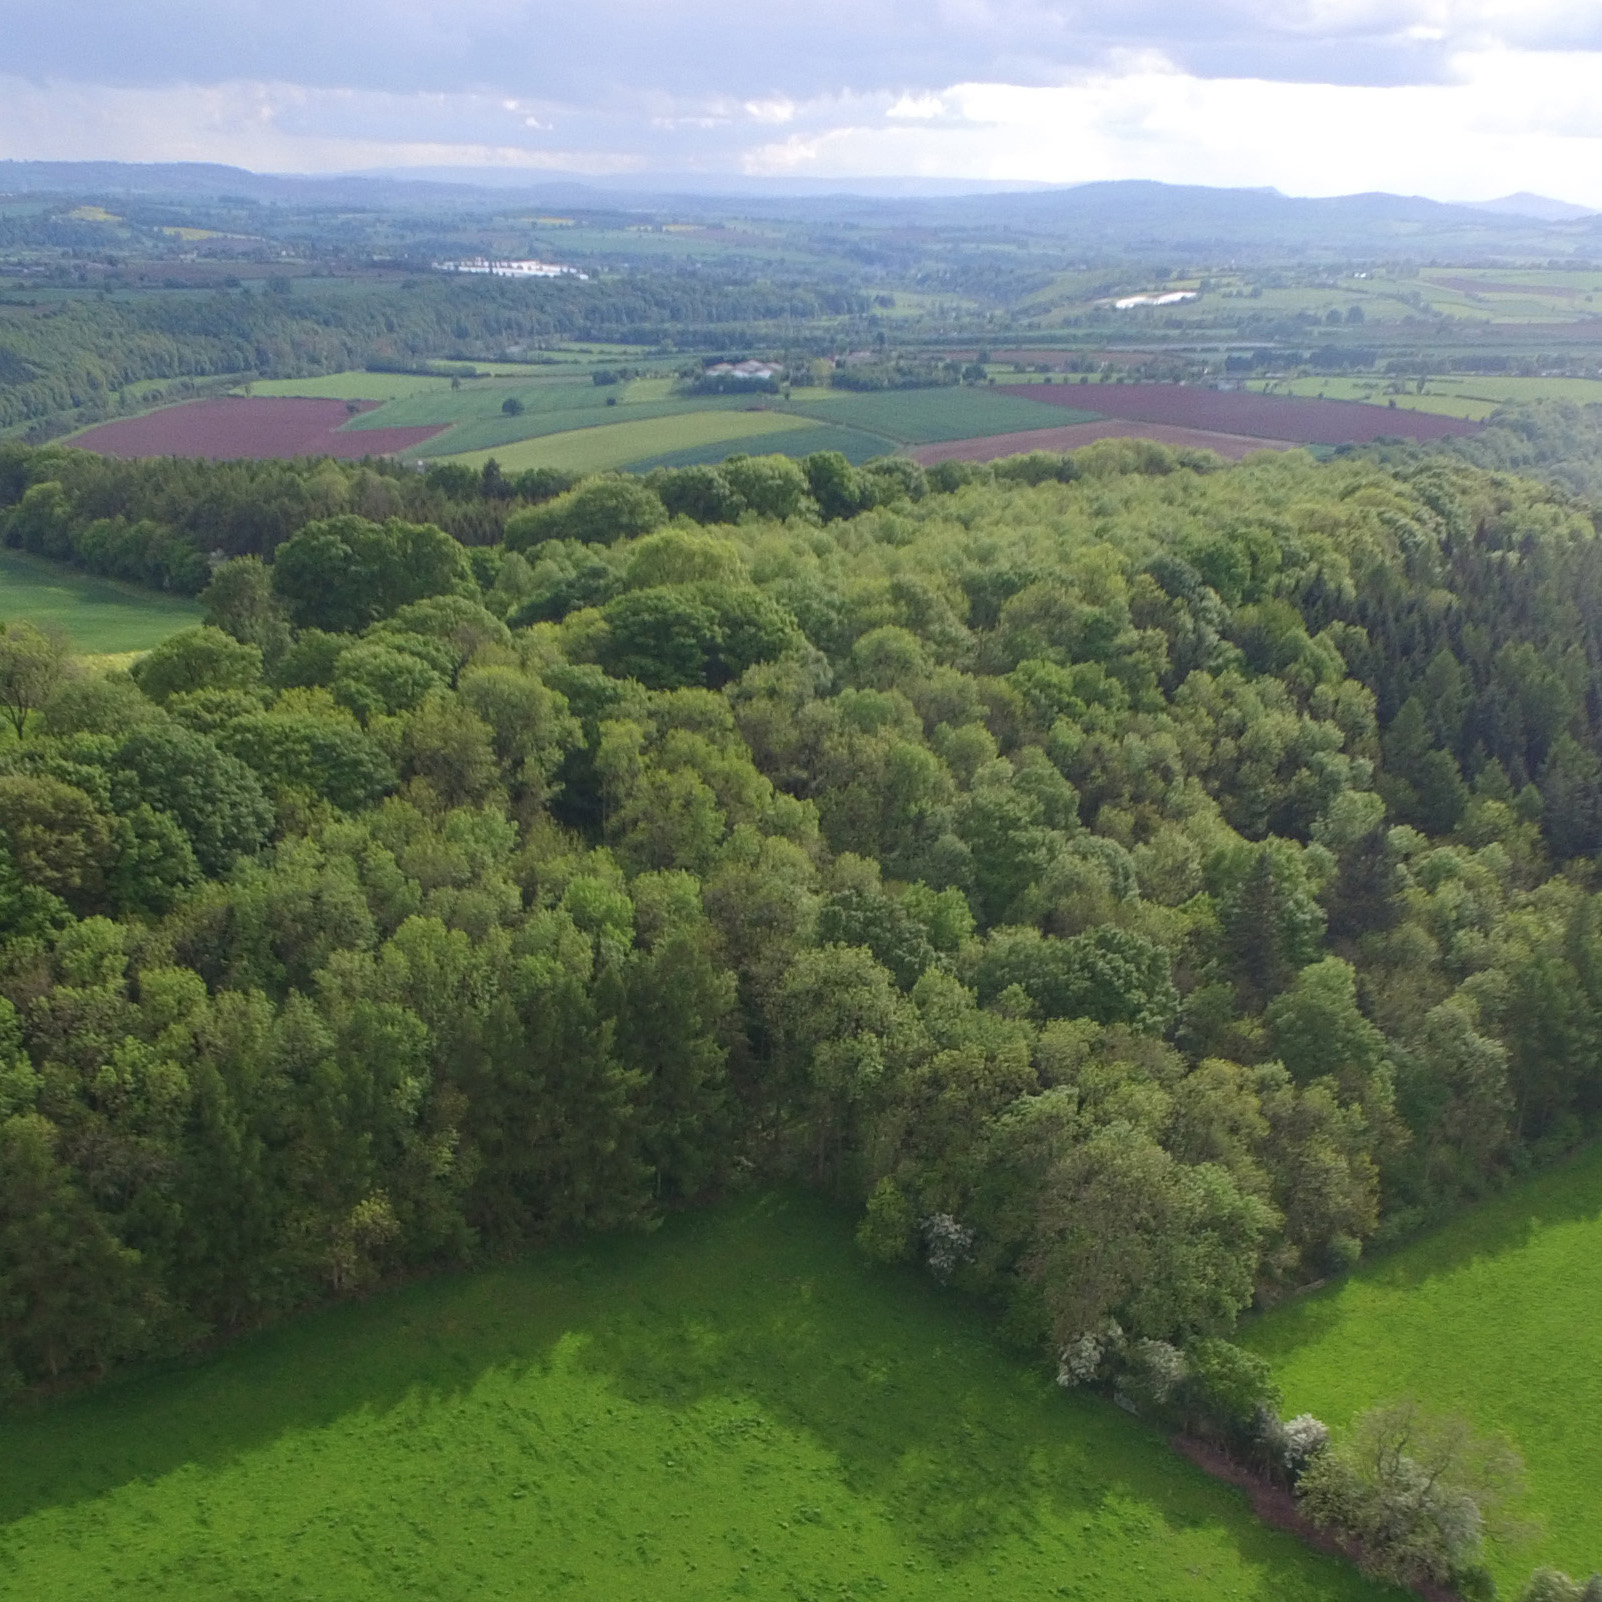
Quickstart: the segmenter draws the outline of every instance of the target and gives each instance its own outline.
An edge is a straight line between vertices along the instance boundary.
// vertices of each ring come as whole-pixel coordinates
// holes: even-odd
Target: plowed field
[[[1141,422],[1307,444],[1363,443],[1385,435],[1424,441],[1477,432],[1479,425],[1469,420],[1349,402],[1294,398],[1166,384],[1101,385],[1089,390],[1075,386],[1004,386],[1002,392],[1065,407],[1090,407],[1104,415]]]
[[[353,458],[394,453],[416,445],[440,433],[443,425],[339,432],[351,415],[346,401],[333,399],[259,397],[227,397],[184,403],[92,428],[70,440],[75,446],[122,459],[171,455],[216,459],[327,456]]]
[[[1047,429],[1039,429],[938,443],[915,449],[908,454],[925,467],[947,460],[989,461],[1034,451],[1068,452],[1105,438],[1125,437],[1145,439],[1169,446],[1209,450],[1234,461],[1261,449],[1299,449],[1297,442],[1122,420],[1107,420]]]

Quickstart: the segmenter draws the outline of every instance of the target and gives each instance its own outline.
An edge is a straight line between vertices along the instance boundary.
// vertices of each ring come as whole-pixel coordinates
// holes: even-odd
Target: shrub
[[[1298,1494],[1305,1513],[1319,1526],[1352,1540],[1360,1550],[1362,1567],[1375,1576],[1405,1585],[1458,1583],[1478,1576],[1487,1527],[1501,1535],[1514,1533],[1503,1511],[1522,1486],[1522,1465],[1515,1450],[1502,1437],[1479,1438],[1462,1418],[1431,1418],[1414,1402],[1406,1400],[1369,1410],[1358,1418],[1346,1440],[1318,1454],[1299,1480]]]

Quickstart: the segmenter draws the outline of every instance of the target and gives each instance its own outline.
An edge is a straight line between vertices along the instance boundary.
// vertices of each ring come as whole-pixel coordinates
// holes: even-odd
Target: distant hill
[[[735,216],[857,221],[865,226],[929,226],[1020,231],[1097,254],[1201,259],[1407,257],[1461,262],[1490,256],[1592,254],[1602,245],[1602,215],[1527,193],[1477,205],[1458,205],[1380,192],[1325,198],[1291,197],[1272,189],[1217,188],[1132,180],[1034,188],[976,184],[966,193],[933,193],[913,180],[866,180],[829,193],[826,181],[723,179],[663,174],[604,180],[558,175],[524,181],[501,170],[471,182],[471,169],[428,178],[416,171],[326,176],[265,174],[209,163],[144,164],[0,161],[0,192],[189,198],[240,198],[257,203],[354,206],[390,210],[500,210],[522,204],[597,212],[642,212],[718,219]]]
[[[1505,215],[1529,218],[1547,222],[1571,221],[1599,215],[1594,209],[1524,191],[1496,199],[1474,204],[1473,209]]]

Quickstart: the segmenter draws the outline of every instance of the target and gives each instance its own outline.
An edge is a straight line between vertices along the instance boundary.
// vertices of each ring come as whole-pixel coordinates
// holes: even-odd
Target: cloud
[[[747,98],[926,89],[966,79],[1049,85],[1071,72],[1104,65],[1112,52],[1153,49],[1197,75],[1381,84],[1434,81],[1453,54],[1466,50],[1602,48],[1602,8],[1593,0],[1118,0],[767,0],[759,7],[719,0],[599,0],[577,6],[537,0],[152,0],[116,5],[104,0],[0,0],[7,70],[21,78],[142,86],[259,81],[400,92],[495,93],[551,98],[583,105],[615,92],[654,90],[692,96],[725,93]]]
[[[595,174],[645,170],[834,177],[901,174],[1068,182],[1123,176],[1278,186],[1302,194],[1384,187],[1458,198],[1531,187],[1601,204],[1602,0],[1049,0],[766,0],[760,8],[718,0],[608,0],[564,7],[544,0],[170,0],[0,0],[5,78],[0,78],[0,157],[202,159],[282,171],[484,165]]]
[[[749,149],[743,164],[748,174],[853,177],[883,173],[1071,183],[1105,179],[1158,177],[1180,183],[1277,187],[1289,193],[1330,195],[1377,188],[1467,201],[1522,188],[1538,188],[1602,208],[1602,53],[1537,53],[1496,50],[1455,57],[1449,82],[1393,87],[1293,84],[1260,79],[1204,79],[1154,61],[1052,88],[973,82],[949,86],[939,95],[940,117],[923,124],[895,114],[809,127]]]

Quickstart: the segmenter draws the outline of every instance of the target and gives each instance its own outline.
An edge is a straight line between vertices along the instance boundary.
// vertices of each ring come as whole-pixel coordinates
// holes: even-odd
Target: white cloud
[[[1124,177],[1277,187],[1303,195],[1381,188],[1463,199],[1528,188],[1602,206],[1602,0],[1117,0],[769,0],[761,9],[720,0],[602,0],[563,9],[546,0],[201,0],[0,0],[6,76],[0,75],[0,156],[41,159],[208,160],[284,172],[479,165],[597,175],[645,170],[841,178],[896,175],[1071,182]]]
[[[1602,208],[1602,53],[1538,53],[1495,50],[1457,57],[1452,83],[1390,87],[1292,84],[1260,79],[1205,79],[1149,63],[1129,72],[1087,75],[1056,88],[968,82],[942,89],[943,122],[921,127],[895,112],[807,130],[747,152],[744,169],[750,174],[849,177],[896,173],[1069,183],[1134,177],[1219,185],[1274,186],[1295,194],[1337,194],[1377,188],[1449,199],[1481,199],[1516,189],[1537,189]]]

